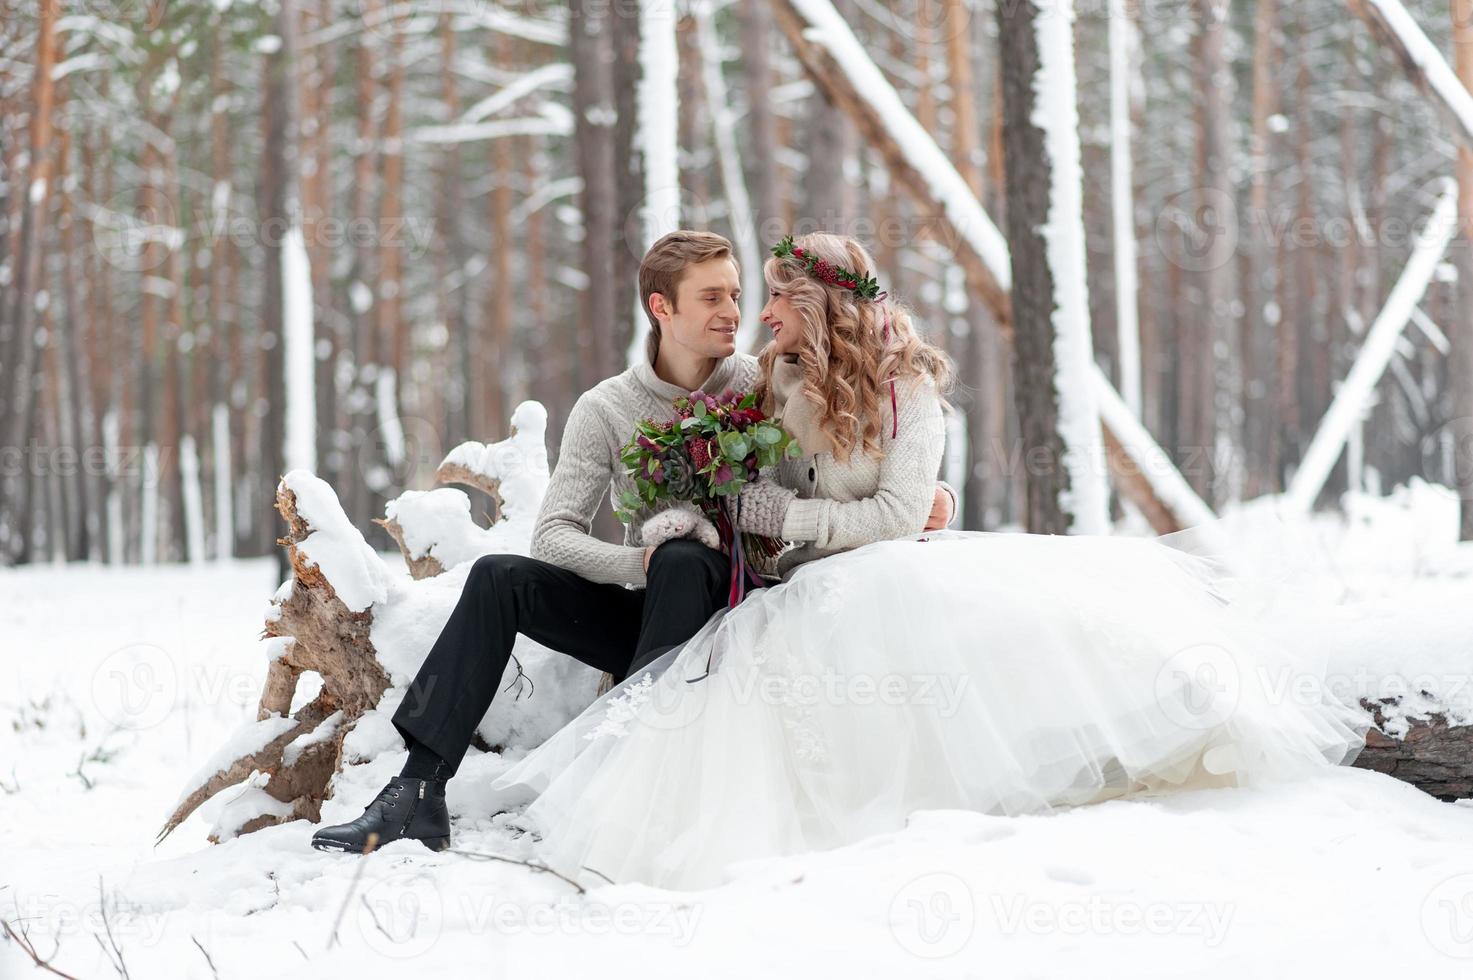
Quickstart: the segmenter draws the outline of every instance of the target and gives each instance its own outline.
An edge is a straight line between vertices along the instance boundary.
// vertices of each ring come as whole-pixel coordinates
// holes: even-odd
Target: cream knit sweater
[[[856,449],[845,462],[836,458],[827,435],[818,427],[818,408],[802,394],[801,369],[791,356],[774,363],[769,409],[800,444],[804,457],[779,463],[776,482],[798,493],[786,511],[782,537],[801,544],[778,557],[777,572],[785,580],[802,563],[872,543],[922,532],[933,505],[945,440],[945,424],[938,391],[928,375],[897,381],[898,426],[892,439],[892,412],[888,385],[882,395],[881,459],[876,459]]]
[[[645,513],[626,526],[623,545],[603,541],[591,535],[592,521],[605,494],[616,507],[623,492],[635,490],[619,459],[620,451],[633,435],[636,423],[646,417],[663,421],[674,417],[673,400],[690,392],[659,378],[644,359],[623,373],[605,380],[579,397],[565,423],[559,456],[536,521],[531,544],[531,557],[563,567],[595,583],[646,585],[641,533]],[[744,392],[753,388],[758,372],[757,359],[739,352],[721,361],[700,388],[717,396],[727,388]]]

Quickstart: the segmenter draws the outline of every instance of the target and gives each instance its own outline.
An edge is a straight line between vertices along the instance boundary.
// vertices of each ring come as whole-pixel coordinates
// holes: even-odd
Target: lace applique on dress
[[[646,672],[639,680],[622,693],[611,698],[607,704],[604,717],[595,728],[583,735],[585,739],[591,740],[606,736],[621,737],[628,735],[627,723],[635,718],[641,706],[649,700],[654,681],[651,672]]]
[[[1076,606],[1077,620],[1081,629],[1099,642],[1099,652],[1107,653],[1115,663],[1122,665],[1138,662],[1148,653],[1150,646],[1141,641],[1141,633],[1146,627],[1142,624],[1134,622],[1117,611],[1111,604],[1094,601],[1085,601]]]
[[[786,638],[776,631],[764,631],[758,640],[752,659],[753,664],[763,677],[777,679],[773,684],[760,683],[756,689],[769,699],[778,712],[791,744],[793,757],[802,763],[818,766],[829,760],[828,745],[816,720],[815,702],[823,688],[816,659],[804,655],[786,642]]]
[[[847,595],[852,585],[852,575],[825,569],[823,577],[814,583],[817,592],[816,607],[818,614],[824,616],[834,616],[841,613]]]

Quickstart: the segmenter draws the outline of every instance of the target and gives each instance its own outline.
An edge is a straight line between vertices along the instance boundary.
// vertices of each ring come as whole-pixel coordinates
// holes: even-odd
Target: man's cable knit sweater
[[[642,359],[636,365],[588,390],[575,402],[564,427],[560,452],[536,521],[531,544],[531,557],[563,567],[595,583],[646,585],[641,529],[648,514],[637,514],[626,528],[623,545],[603,541],[591,535],[592,521],[605,494],[616,507],[623,492],[636,490],[619,459],[620,451],[633,435],[637,421],[647,418],[665,420],[674,418],[673,401],[690,392],[657,377],[651,364]],[[715,395],[727,390],[748,391],[754,386],[758,372],[757,359],[739,352],[721,361],[699,388]]]

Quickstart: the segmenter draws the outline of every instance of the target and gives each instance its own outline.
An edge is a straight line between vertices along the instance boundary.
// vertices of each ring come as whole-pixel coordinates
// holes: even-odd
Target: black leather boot
[[[360,817],[348,823],[323,828],[313,835],[312,846],[320,850],[365,853],[369,848],[370,835],[377,835],[371,847],[376,849],[392,841],[404,838],[416,839],[432,850],[439,851],[450,847],[450,824],[445,796],[446,782],[439,780],[426,780],[397,776],[389,781]]]

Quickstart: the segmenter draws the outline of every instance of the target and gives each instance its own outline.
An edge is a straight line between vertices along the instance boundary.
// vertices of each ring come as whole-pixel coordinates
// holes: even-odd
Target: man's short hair
[[[678,230],[662,236],[646,253],[641,263],[638,275],[641,304],[652,327],[647,342],[648,356],[652,362],[657,354],[662,327],[650,308],[650,296],[655,293],[664,295],[672,310],[676,308],[676,295],[687,266],[725,257],[736,263],[733,245],[728,239],[716,233],[691,230]]]

